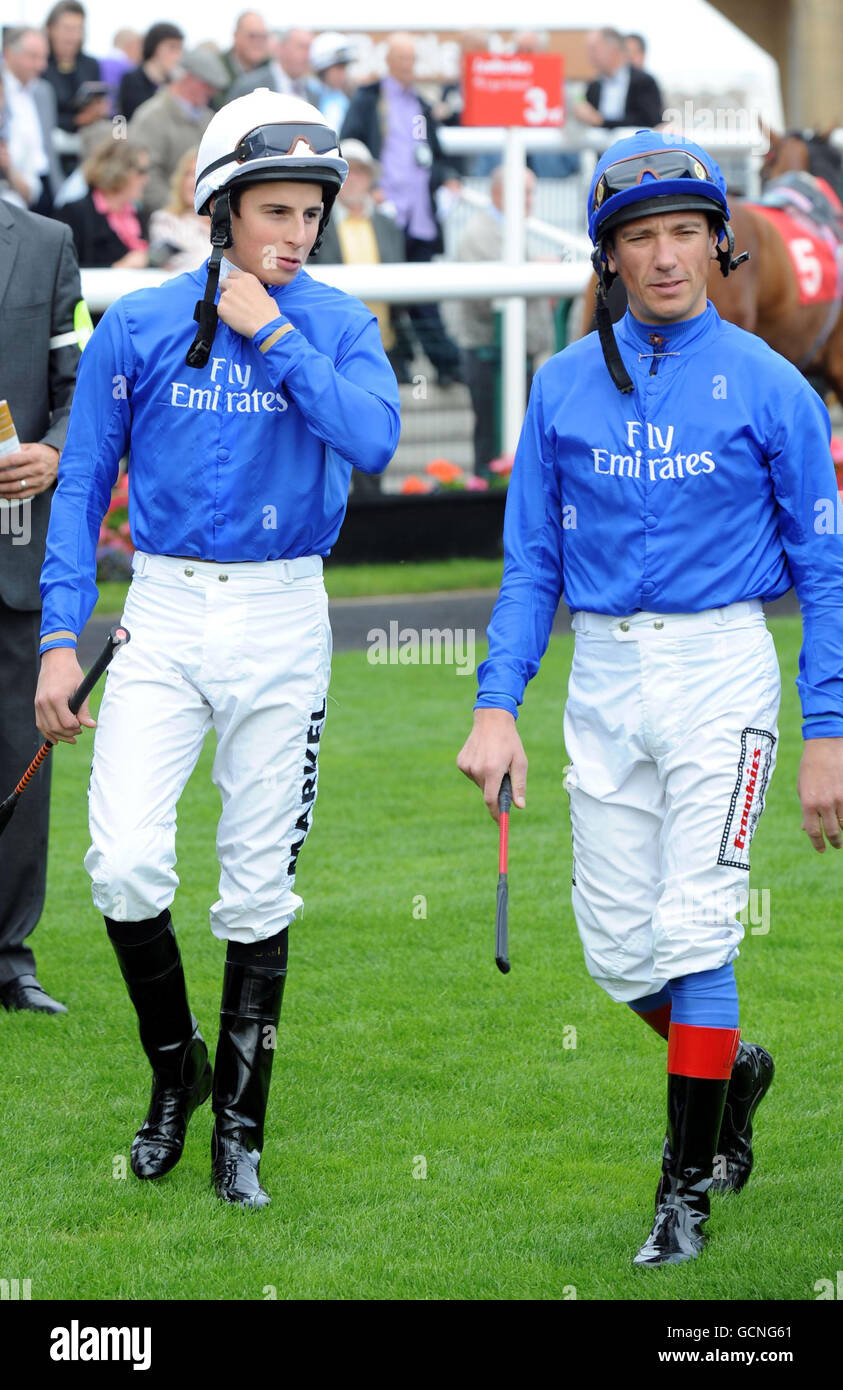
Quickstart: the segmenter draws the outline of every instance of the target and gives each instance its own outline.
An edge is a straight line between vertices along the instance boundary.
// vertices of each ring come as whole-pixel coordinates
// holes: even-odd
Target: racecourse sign
[[[564,123],[563,58],[556,54],[521,54],[505,55],[481,52],[465,54],[463,60],[463,82],[464,104],[461,122],[464,126],[559,127]]]

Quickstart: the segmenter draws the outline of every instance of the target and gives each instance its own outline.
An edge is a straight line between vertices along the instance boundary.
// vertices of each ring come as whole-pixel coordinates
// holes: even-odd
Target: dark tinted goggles
[[[215,169],[234,160],[241,163],[263,158],[290,156],[300,142],[306,143],[315,155],[325,155],[338,149],[338,137],[332,129],[322,124],[284,123],[261,126],[246,134],[232,152],[216,160],[201,173],[200,179]]]
[[[315,155],[324,155],[338,148],[338,139],[336,133],[325,125],[293,123],[262,126],[246,135],[239,143],[234,152],[234,157],[240,162],[258,158],[291,155],[297,144],[302,141],[308,144]]]
[[[702,181],[711,181],[711,173],[693,154],[679,149],[669,148],[630,157],[609,166],[600,177],[595,188],[593,206],[598,209],[608,197],[627,190],[640,184],[646,173],[659,180],[688,179]]]

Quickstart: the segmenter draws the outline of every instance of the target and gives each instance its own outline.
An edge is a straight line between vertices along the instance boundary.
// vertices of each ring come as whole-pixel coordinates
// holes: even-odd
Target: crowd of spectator
[[[198,267],[208,254],[208,223],[193,212],[192,185],[198,144],[216,109],[261,86],[298,96],[316,106],[340,136],[351,173],[318,259],[323,263],[426,262],[443,251],[442,192],[455,196],[465,175],[491,175],[489,212],[476,218],[456,255],[476,259],[497,253],[500,244],[501,182],[491,157],[446,158],[437,135],[442,124],[459,124],[463,102],[458,82],[422,92],[416,82],[417,40],[410,34],[393,34],[385,47],[385,73],[353,78],[357,56],[353,37],[332,31],[315,35],[301,27],[274,33],[258,11],[246,11],[237,17],[230,46],[223,51],[209,41],[187,49],[182,29],[172,22],[154,23],[143,35],[124,27],[115,32],[111,50],[100,59],[85,51],[85,10],[78,0],[58,0],[42,26],[4,29],[0,116],[0,197],[70,225],[81,267],[154,267],[177,271]],[[384,304],[374,306],[398,381],[410,381],[416,340],[432,362],[442,387],[462,379],[479,399],[487,388],[493,346],[487,340],[492,307],[475,304],[461,319],[459,344],[445,329],[437,304],[419,304],[393,314]],[[588,54],[596,76],[571,114],[592,126],[656,125],[661,117],[661,97],[655,80],[644,70],[645,48],[642,36],[603,29],[588,36]],[[560,151],[531,155],[532,175],[565,177],[578,168],[578,155]],[[525,31],[514,37],[513,51],[534,52],[546,47],[546,36]],[[488,48],[488,34],[469,30],[460,37],[464,52]],[[531,319],[530,368],[548,336]],[[489,441],[477,439],[477,469],[486,467]]]

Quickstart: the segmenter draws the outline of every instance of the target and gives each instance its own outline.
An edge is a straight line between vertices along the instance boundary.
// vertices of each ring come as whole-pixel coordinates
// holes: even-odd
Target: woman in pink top
[[[145,268],[149,263],[148,248],[137,207],[149,170],[147,152],[143,147],[126,140],[115,140],[109,137],[95,148],[81,167],[89,189],[85,196],[56,208],[56,215],[71,227],[81,268],[109,267],[118,268]]]

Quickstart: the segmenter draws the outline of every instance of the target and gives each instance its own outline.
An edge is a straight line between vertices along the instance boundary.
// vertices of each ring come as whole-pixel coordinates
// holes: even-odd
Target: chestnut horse
[[[708,295],[721,317],[763,338],[774,349],[809,376],[819,377],[843,404],[843,307],[839,310],[835,324],[817,350],[828,322],[829,304],[800,304],[799,286],[786,244],[773,222],[750,203],[736,202],[731,206],[736,255],[748,249],[751,259],[725,278],[714,261],[709,275]],[[782,137],[771,136],[771,145],[761,173],[765,184],[789,170],[807,169],[834,185],[839,177],[840,157],[825,137],[804,137],[790,133]],[[585,295],[580,337],[593,329],[593,308],[596,279],[593,275]],[[620,317],[625,307],[622,298],[611,304],[618,280],[609,292],[613,318]]]

